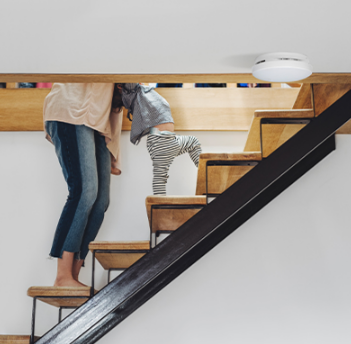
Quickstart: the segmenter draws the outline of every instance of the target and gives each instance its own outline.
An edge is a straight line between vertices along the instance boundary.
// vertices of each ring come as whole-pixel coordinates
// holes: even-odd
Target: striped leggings
[[[201,153],[201,145],[199,141],[196,137],[171,134],[162,134],[160,135],[149,134],[147,140],[147,148],[153,163],[153,195],[166,195],[166,184],[169,176],[168,173],[170,167],[175,157],[176,157],[187,152],[196,166],[197,168],[199,161],[199,157]]]

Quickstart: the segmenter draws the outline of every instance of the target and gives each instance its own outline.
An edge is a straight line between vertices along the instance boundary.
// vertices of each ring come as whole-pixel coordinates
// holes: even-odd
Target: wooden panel
[[[263,151],[262,153],[263,157],[267,157],[273,152],[305,126],[305,124],[264,124],[262,127],[262,139]]]
[[[154,209],[152,215],[152,232],[154,233],[157,231],[167,231],[171,230],[172,231],[177,229],[186,222],[197,213],[202,209]]]
[[[133,241],[129,242],[99,241],[93,241],[95,242],[90,242],[89,247],[90,250],[122,250],[146,250],[150,249],[150,242],[148,241]]]
[[[124,269],[128,268],[143,256],[146,254],[144,253],[96,253],[95,257],[99,262],[105,270],[112,269]]]
[[[318,116],[346,93],[351,89],[351,83],[349,84],[345,84],[339,85],[331,84],[313,85],[314,100],[315,112],[316,116]]]
[[[309,110],[301,110],[297,109],[295,110],[287,110],[265,111],[255,111],[254,117],[252,121],[247,140],[245,146],[244,151],[248,152],[253,151],[261,151],[260,140],[260,118],[313,118],[314,114],[313,110],[307,109]]]
[[[254,111],[258,109],[272,109],[291,108],[297,96],[298,89],[267,89],[219,88],[208,88],[202,89],[197,88],[193,89],[162,89],[156,90],[170,103],[175,124],[175,130],[222,130],[226,131],[235,130],[248,130],[250,126],[251,121]]]
[[[337,85],[333,84],[325,84],[321,85],[314,85],[314,99],[316,112],[316,116],[320,115],[321,113],[347,92],[351,89],[351,84],[341,85],[342,84]],[[351,134],[351,122],[349,121],[336,132],[338,134]]]
[[[154,232],[161,229],[166,230],[174,230],[193,216],[197,212],[201,209],[164,209],[160,210],[156,208],[153,212],[153,226],[152,231]],[[148,196],[146,199],[146,205],[147,213],[149,221],[149,225],[151,226],[151,205],[206,205],[206,196]]]
[[[207,161],[212,161],[216,160],[225,161],[247,161],[251,160],[253,161],[257,161],[261,160],[261,152],[247,152],[245,153],[201,153],[200,157],[198,170],[197,181],[196,195],[204,195],[206,192],[206,165]],[[236,168],[238,167],[236,166],[223,170],[227,170],[224,175],[219,179],[218,175],[218,181],[215,181],[215,185],[218,185],[213,187],[219,188],[219,190],[223,190],[223,188],[227,188],[228,183],[231,183],[231,175],[234,177],[233,182],[238,179],[239,175],[244,171]],[[211,176],[211,181],[215,176]],[[220,170],[219,166],[216,171]]]
[[[292,108],[295,109],[313,109],[312,100],[312,95],[311,84],[302,84],[302,85],[298,94],[295,102]]]
[[[0,344],[29,344],[30,342],[30,336],[28,335],[0,335]],[[36,336],[34,337],[34,341],[38,340],[40,338]]]
[[[237,181],[255,166],[209,166],[208,169],[208,193],[213,194],[220,194]]]
[[[0,76],[0,82],[76,82],[80,83],[95,82],[101,82],[105,83],[112,82],[118,83],[129,82],[162,83],[259,83],[263,81],[257,79],[250,73],[202,74],[51,74],[3,73]],[[351,73],[313,73],[311,76],[303,80],[296,81],[296,83],[351,83]]]
[[[297,96],[298,89],[246,89],[230,88],[210,89],[206,88],[188,89],[166,88],[157,90],[170,104],[175,122],[175,130],[248,130],[255,110],[264,109],[291,108]],[[38,131],[43,130],[43,102],[50,89],[0,89],[0,131]],[[124,111],[122,130],[130,130],[132,124],[127,118],[127,111]]]
[[[0,89],[0,131],[39,131],[43,130],[43,103],[46,96],[50,91],[50,89]]]
[[[38,300],[56,307],[58,308],[61,307],[79,307],[86,302],[89,298],[68,298],[70,297],[64,298],[66,297],[60,298],[44,298],[38,297],[37,300]]]

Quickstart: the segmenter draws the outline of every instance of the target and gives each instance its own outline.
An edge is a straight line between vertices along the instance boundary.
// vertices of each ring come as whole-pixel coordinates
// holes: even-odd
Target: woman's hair
[[[118,110],[118,113],[122,108],[123,106],[122,95],[117,87],[117,83],[116,85],[115,83],[114,88],[112,100],[112,109],[116,110],[114,111]],[[123,84],[118,84],[123,86],[125,85]]]

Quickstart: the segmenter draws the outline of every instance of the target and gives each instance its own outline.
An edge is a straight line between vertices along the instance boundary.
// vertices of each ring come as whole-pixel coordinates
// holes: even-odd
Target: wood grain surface
[[[127,74],[54,74],[48,73],[44,74],[28,73],[0,73],[0,82],[50,82],[79,82],[83,83],[90,82],[100,82],[104,83],[113,82],[117,83],[132,82],[159,83],[259,83],[263,80],[258,80],[250,73],[234,73],[210,74],[206,73],[200,74]],[[293,83],[351,83],[351,73],[313,73],[310,77]]]
[[[261,151],[260,132],[260,118],[314,118],[314,113],[312,109],[301,110],[297,110],[286,110],[264,111],[256,111],[250,128],[245,146],[244,151],[248,152],[253,151]],[[268,130],[265,134],[269,136],[264,137],[263,142],[265,147],[270,146],[270,143],[268,142],[272,137]],[[269,127],[273,130],[274,125],[265,124],[265,128]],[[281,125],[283,126],[279,130],[280,136],[283,132],[285,125]],[[281,136],[274,138],[274,142],[279,142]],[[272,145],[268,150],[272,149]],[[278,131],[276,134],[278,135]]]
[[[208,168],[209,175],[208,180],[208,193],[222,193],[227,188],[249,171],[253,167],[243,166],[212,166]],[[202,195],[206,194],[206,165],[207,161],[213,161],[217,160],[222,161],[261,161],[261,152],[245,152],[243,153],[203,153],[200,155],[197,179],[196,195]]]
[[[219,89],[199,88],[193,89],[161,88],[156,90],[170,103],[176,131],[189,130],[217,130],[226,131],[239,130],[248,131],[255,109],[270,109],[291,108],[300,89],[261,89],[223,88]],[[43,131],[43,107],[44,99],[51,89],[0,89],[0,131]],[[127,118],[127,111],[124,110],[122,130],[131,130],[131,122]]]

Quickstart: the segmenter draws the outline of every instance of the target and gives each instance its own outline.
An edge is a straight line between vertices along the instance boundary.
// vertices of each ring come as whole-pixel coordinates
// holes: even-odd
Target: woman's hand
[[[115,175],[119,175],[121,174],[121,170],[120,170],[116,167],[111,166],[111,174]]]
[[[111,160],[111,174],[115,175],[119,175],[121,174],[121,170],[117,167],[117,159],[115,159],[113,155],[110,152]]]

